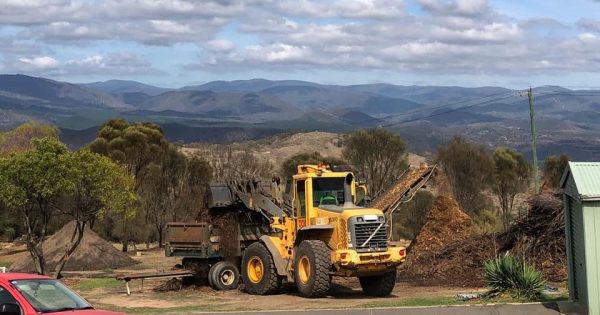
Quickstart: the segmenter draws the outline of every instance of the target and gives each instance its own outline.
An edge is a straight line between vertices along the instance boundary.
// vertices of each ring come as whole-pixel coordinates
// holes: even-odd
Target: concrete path
[[[561,314],[558,303],[550,303],[509,304],[497,305],[450,306],[420,307],[380,308],[349,309],[313,310],[296,310],[274,311],[257,311],[200,313],[203,314],[228,315],[250,314],[253,315],[273,315],[277,314],[286,315],[439,315],[515,315],[519,314],[534,315],[557,315]]]

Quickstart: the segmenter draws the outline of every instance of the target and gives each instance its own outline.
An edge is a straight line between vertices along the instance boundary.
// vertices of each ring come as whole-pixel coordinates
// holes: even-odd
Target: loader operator
[[[325,195],[320,198],[320,205],[339,205],[338,202],[337,198],[330,193],[326,193]]]

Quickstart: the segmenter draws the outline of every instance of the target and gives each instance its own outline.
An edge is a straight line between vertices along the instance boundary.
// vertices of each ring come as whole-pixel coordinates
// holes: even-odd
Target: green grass
[[[96,307],[105,310],[120,312],[125,312],[129,314],[157,314],[182,313],[194,311],[211,311],[212,309],[203,305],[195,305],[183,307],[167,308],[136,307],[119,307],[112,305],[107,305],[99,304],[101,305],[96,304]]]
[[[119,286],[124,286],[124,282],[117,280],[113,278],[88,278],[83,280],[72,287],[77,291],[82,292],[91,291],[100,288],[113,288]]]
[[[421,298],[413,298],[402,300],[384,301],[377,301],[371,302],[361,305],[361,307],[366,308],[391,307],[415,307],[438,306],[465,305],[494,304],[523,303],[530,302],[532,301],[525,298],[516,298],[507,295],[504,295],[493,298],[486,298],[464,301],[459,300],[455,297],[443,297]],[[563,294],[551,295],[542,295],[536,302],[552,302],[568,300],[568,293],[561,293]]]
[[[186,314],[200,312],[213,312],[224,311],[228,312],[243,311],[247,311],[260,310],[258,309],[242,307],[223,310],[223,306],[218,304],[206,305],[202,304],[168,308],[137,307],[120,307],[113,305],[95,303],[95,308],[118,312],[124,312],[130,314]]]
[[[412,298],[404,300],[384,301],[375,301],[371,302],[361,305],[361,307],[366,308],[389,307],[405,307],[428,306],[434,306],[457,305],[464,305],[473,304],[472,301],[460,301],[453,297],[433,297],[431,298]]]

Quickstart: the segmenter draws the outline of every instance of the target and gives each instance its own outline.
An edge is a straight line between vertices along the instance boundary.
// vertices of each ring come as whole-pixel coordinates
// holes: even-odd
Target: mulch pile
[[[448,197],[440,196],[435,199],[434,205],[427,217],[425,224],[409,248],[407,259],[399,278],[409,278],[411,282],[426,285],[453,285],[463,286],[472,284],[473,267],[478,267],[479,246],[478,242],[474,242],[478,234],[478,230],[471,218],[460,209],[456,201]],[[458,252],[453,249],[461,247]]]
[[[111,269],[130,266],[139,263],[125,253],[117,249],[110,243],[103,239],[95,233],[88,227],[84,231],[84,235],[78,247],[70,257],[64,268],[65,271],[85,271]],[[75,222],[70,222],[44,242],[43,248],[46,261],[46,270],[52,272],[59,260],[65,252],[69,244],[75,228]],[[29,253],[21,253],[22,257],[13,263],[10,268],[11,271],[26,272],[35,272],[33,261]]]
[[[507,251],[524,258],[543,272],[549,281],[558,282],[566,280],[566,260],[563,210],[561,200],[550,194],[545,193],[532,197],[529,201],[531,207],[527,215],[515,222],[506,232],[494,234],[481,235],[468,215],[461,211],[455,201],[446,197],[438,197],[433,208],[429,214],[425,225],[410,247],[406,263],[400,272],[399,279],[423,285],[466,286],[485,286],[482,267],[484,261]]]

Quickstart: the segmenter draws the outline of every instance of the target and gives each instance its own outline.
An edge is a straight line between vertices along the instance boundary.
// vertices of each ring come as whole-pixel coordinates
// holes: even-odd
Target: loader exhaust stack
[[[353,176],[350,172],[345,178],[344,185],[344,202],[343,207],[346,208],[354,208],[355,206],[354,201],[353,203],[352,190]]]

